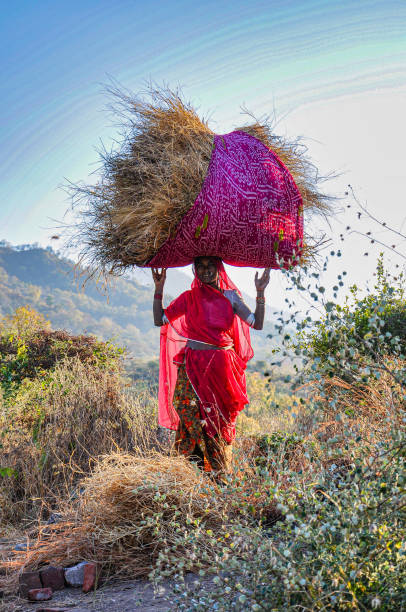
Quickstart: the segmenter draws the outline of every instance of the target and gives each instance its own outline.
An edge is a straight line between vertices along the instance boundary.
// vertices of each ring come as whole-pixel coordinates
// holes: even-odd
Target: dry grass
[[[338,377],[326,378],[324,382],[324,396],[314,395],[314,399],[319,401],[319,405],[324,414],[324,420],[313,433],[323,440],[337,436],[343,440],[346,436],[345,431],[349,429],[355,431],[365,440],[386,440],[390,429],[389,424],[401,424],[406,398],[405,390],[393,377],[389,372],[384,370],[379,379],[369,378],[367,383],[350,383]],[[388,370],[400,371],[405,364],[388,356],[383,361]],[[337,420],[337,414],[344,415],[343,419]]]
[[[189,568],[196,569],[193,553],[196,548],[205,555],[203,563],[213,564],[218,550],[218,543],[227,531],[233,535],[233,521],[270,526],[282,517],[269,493],[269,485],[290,489],[292,472],[299,473],[303,483],[315,482],[314,466],[304,454],[304,445],[328,434],[328,422],[336,423],[335,414],[358,408],[346,424],[338,423],[335,435],[350,423],[367,439],[372,429],[375,436],[385,436],[385,415],[393,419],[405,398],[391,377],[383,375],[379,381],[371,381],[363,387],[351,386],[337,379],[327,380],[329,396],[325,401],[325,424],[318,430],[309,431],[305,441],[295,444],[283,443],[267,457],[255,436],[238,437],[234,453],[234,470],[226,487],[219,487],[184,458],[151,451],[155,432],[151,398],[146,390],[145,396],[133,401],[121,393],[118,399],[131,416],[132,452],[116,451],[113,444],[102,457],[96,457],[103,445],[108,447],[111,437],[97,427],[88,428],[86,446],[92,449],[83,465],[80,480],[76,482],[78,494],[75,499],[65,494],[55,509],[63,515],[62,522],[52,525],[37,524],[25,533],[31,543],[28,551],[3,554],[0,587],[6,592],[15,592],[20,572],[50,563],[67,566],[83,560],[97,560],[101,566],[104,578],[124,578],[148,575],[155,566],[175,568],[180,561],[187,562]],[[53,396],[61,411],[66,413],[64,424],[77,439],[83,433],[85,413],[80,407],[79,397],[83,399],[84,388],[93,385],[86,365],[86,378],[82,391],[64,395],[62,391],[68,387],[65,369],[59,380],[63,382],[58,395]],[[265,388],[261,377],[252,375],[250,383],[253,401],[258,403],[258,418],[264,417],[261,430],[265,431],[269,424],[269,415],[259,410],[261,398],[268,402],[274,391],[271,385]],[[102,406],[102,397],[108,388],[101,383],[98,410],[108,417],[106,430],[123,418],[110,411],[109,404]],[[339,464],[335,456],[320,456],[321,463],[327,468],[333,463],[346,469],[351,462],[344,454]],[[265,479],[255,467],[262,456],[268,475]],[[31,447],[27,447],[27,474],[31,469]],[[73,373],[75,380],[85,373],[76,369]],[[96,397],[94,388],[90,396]],[[297,411],[307,408],[298,406]]]
[[[102,154],[103,176],[96,186],[72,186],[71,190],[75,204],[81,204],[79,232],[75,239],[83,248],[83,255],[90,257],[91,263],[113,273],[129,266],[146,264],[170,235],[193,203],[199,192],[206,174],[211,155],[214,135],[205,122],[201,121],[193,107],[182,100],[178,93],[167,90],[149,89],[150,102],[123,93],[117,90],[109,90],[118,100],[118,111],[123,111],[123,141],[119,151]]]
[[[167,239],[173,235],[179,222],[192,206],[201,188],[210,161],[214,134],[205,120],[201,120],[192,105],[184,101],[178,91],[150,87],[147,100],[115,89],[108,90],[117,101],[115,109],[120,121],[123,139],[119,151],[101,152],[101,178],[95,185],[71,184],[68,188],[77,212],[77,220],[71,234],[70,246],[75,245],[81,249],[81,261],[91,271],[105,274],[118,273],[132,265],[145,266]],[[306,148],[298,141],[290,141],[275,135],[269,122],[260,123],[238,128],[251,134],[273,149],[290,171],[302,195],[304,210],[326,213],[330,210],[330,199],[318,190],[322,179],[308,158]]]
[[[14,474],[0,480],[0,523],[17,522],[23,520],[33,520],[46,513],[59,499],[73,494],[78,480],[88,473],[98,456],[118,449],[127,450],[136,446],[139,452],[143,452],[154,443],[154,404],[140,396],[137,400],[127,397],[122,391],[122,384],[118,373],[92,366],[76,358],[57,363],[51,377],[51,381],[24,381],[12,405],[6,412],[5,405],[0,413],[0,429],[3,433],[0,455],[0,466],[11,468]]]
[[[204,526],[215,531],[223,526],[224,510],[221,495],[217,499],[202,473],[183,457],[170,457],[159,454],[142,457],[120,453],[113,453],[101,459],[95,467],[94,472],[81,482],[82,494],[76,502],[60,507],[66,520],[41,530],[29,551],[11,557],[3,562],[2,568],[7,574],[2,583],[3,588],[10,590],[15,589],[19,571],[36,568],[47,563],[59,564],[66,566],[84,560],[97,560],[103,568],[104,574],[119,577],[135,577],[149,573],[160,552],[175,544],[178,531],[186,528],[192,522],[204,520]],[[188,552],[180,548],[178,554],[180,559]]]
[[[137,431],[144,432],[145,441],[131,453],[113,451],[92,463],[92,471],[79,482],[81,492],[76,499],[61,499],[58,509],[64,518],[61,523],[32,530],[29,551],[6,555],[0,567],[3,576],[0,586],[8,593],[16,589],[19,572],[50,563],[66,566],[84,560],[98,560],[105,578],[122,578],[148,575],[159,561],[161,569],[169,564],[173,569],[181,559],[194,568],[190,538],[204,551],[207,564],[213,563],[217,545],[211,544],[224,536],[225,531],[233,532],[232,521],[251,521],[269,526],[282,517],[269,495],[270,481],[282,488],[290,488],[292,472],[300,473],[304,483],[314,481],[314,468],[304,453],[301,440],[295,445],[283,444],[266,459],[267,480],[254,468],[262,452],[254,436],[236,439],[234,456],[234,471],[226,487],[219,487],[184,458],[150,451],[147,431],[154,428],[145,418],[145,401],[138,404],[138,411],[133,412]],[[403,399],[392,379],[383,376],[380,381],[374,381],[364,387],[352,387],[334,379],[330,380],[330,397],[326,405],[331,405],[331,396],[338,398],[334,410],[342,412],[349,407],[362,406],[361,412],[354,416],[354,426],[359,427],[362,435],[368,435],[367,423],[375,422],[384,434],[383,419],[391,405],[395,411]],[[308,433],[307,441],[317,440],[323,428]],[[255,376],[252,384],[259,395],[262,388]],[[325,468],[338,459],[325,455]],[[351,461],[344,456],[340,459],[344,469]],[[326,414],[326,419],[334,420],[334,414]]]

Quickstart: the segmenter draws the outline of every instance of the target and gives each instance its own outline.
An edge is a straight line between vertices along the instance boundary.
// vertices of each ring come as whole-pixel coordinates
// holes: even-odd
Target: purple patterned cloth
[[[264,267],[279,268],[278,257],[283,258],[285,265],[296,263],[303,242],[303,211],[301,195],[288,170],[275,154],[256,138],[242,131],[237,131],[224,135],[214,137],[214,147],[206,178],[193,206],[179,223],[175,235],[167,240],[147,265],[151,267],[176,267],[191,264],[196,256],[203,255],[219,256],[225,263],[237,266]]]

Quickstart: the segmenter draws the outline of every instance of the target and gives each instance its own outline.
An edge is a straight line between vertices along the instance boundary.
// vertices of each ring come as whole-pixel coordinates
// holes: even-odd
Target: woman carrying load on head
[[[255,313],[251,313],[243,301],[239,291],[228,277],[220,258],[203,256],[195,258],[194,267],[195,276],[190,290],[183,293],[164,310],[162,306],[162,299],[166,270],[151,269],[155,285],[153,309],[155,325],[161,326],[159,395],[159,425],[176,430],[175,445],[178,451],[197,463],[199,467],[211,471],[220,478],[231,467],[231,446],[235,436],[236,417],[248,402],[246,390],[245,371],[247,361],[254,356],[250,341],[249,326],[259,330],[263,328],[265,305],[264,291],[269,282],[270,269],[266,268],[261,278],[256,272],[255,279],[257,301]]]

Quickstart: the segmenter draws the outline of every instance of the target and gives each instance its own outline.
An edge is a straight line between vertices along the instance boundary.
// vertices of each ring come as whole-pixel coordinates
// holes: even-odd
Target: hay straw
[[[221,498],[217,500],[212,486],[210,490],[205,476],[182,456],[169,457],[159,454],[142,457],[121,453],[113,453],[101,459],[92,475],[82,481],[83,493],[74,507],[61,509],[66,519],[63,523],[48,526],[39,533],[37,541],[29,551],[17,554],[1,565],[8,575],[2,582],[2,587],[8,590],[15,589],[19,572],[37,568],[45,563],[67,566],[83,560],[95,560],[102,566],[104,575],[110,574],[116,577],[135,577],[148,574],[160,552],[175,542],[179,528],[185,529],[191,520],[204,519],[205,528],[209,527],[214,531],[221,529],[223,518]],[[182,546],[178,548],[179,559],[183,557],[187,552]]]
[[[149,88],[150,102],[126,94],[116,89],[108,89],[118,102],[116,109],[122,118],[123,141],[119,151],[109,153],[105,151],[101,154],[103,166],[101,179],[96,186],[71,185],[69,189],[75,205],[83,205],[79,215],[79,223],[74,242],[83,246],[82,254],[94,267],[113,273],[132,265],[144,265],[174,231],[179,222],[192,205],[198,194],[206,174],[211,155],[214,135],[205,122],[201,121],[193,107],[182,100],[178,92]]]
[[[0,524],[25,520],[34,520],[44,511],[46,506],[52,506],[61,496],[69,495],[82,475],[88,473],[97,456],[118,449],[127,449],[140,442],[132,425],[134,410],[121,391],[119,376],[110,369],[102,369],[89,363],[82,363],[77,356],[57,363],[52,374],[52,382],[43,388],[40,379],[28,385],[23,385],[13,401],[13,406],[0,415],[0,430],[4,432],[0,449],[0,465],[11,468],[19,477],[0,478]],[[146,430],[147,415],[143,414],[143,423]]]
[[[192,105],[183,101],[179,92],[164,88],[160,89],[150,86],[147,92],[148,100],[113,88],[106,89],[115,101],[113,108],[120,121],[122,143],[117,151],[101,151],[100,155],[102,164],[100,180],[95,185],[71,184],[67,187],[77,214],[75,225],[71,228],[68,246],[80,249],[82,264],[95,273],[100,272],[105,276],[121,272],[133,265],[143,266],[154,256],[165,241],[173,235],[179,222],[193,205],[205,178],[211,156],[214,134],[205,120],[201,120]],[[297,140],[292,142],[274,134],[270,122],[266,120],[261,124],[257,122],[239,129],[251,134],[273,149],[290,171],[302,195],[305,211],[328,212],[330,207],[329,198],[321,193],[318,187],[322,180],[315,167],[308,159],[306,148]]]

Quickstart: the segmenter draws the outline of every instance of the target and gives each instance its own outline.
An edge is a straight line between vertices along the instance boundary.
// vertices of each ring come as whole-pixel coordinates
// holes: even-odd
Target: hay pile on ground
[[[60,508],[66,520],[42,530],[28,552],[19,553],[1,565],[8,575],[3,581],[3,586],[9,590],[15,589],[18,571],[38,568],[43,564],[49,563],[67,566],[83,560],[96,560],[101,564],[104,576],[133,577],[148,574],[160,553],[170,546],[180,559],[187,557],[188,553],[183,543],[176,549],[177,536],[193,523],[195,530],[210,529],[216,532],[223,526],[223,504],[221,498],[217,498],[206,477],[183,457],[170,457],[159,454],[141,457],[116,452],[101,459],[91,476],[81,482],[82,494],[72,506]]]
[[[0,526],[47,519],[61,498],[67,498],[75,493],[77,482],[90,472],[95,461],[101,455],[119,450],[135,451],[140,454],[164,447],[157,438],[156,415],[156,396],[148,392],[148,388],[138,389],[137,395],[131,393],[122,377],[121,349],[108,342],[102,342],[91,336],[75,336],[61,330],[40,329],[44,322],[36,312],[26,308],[19,308],[15,314],[0,321]]]
[[[9,472],[0,479],[0,524],[30,519],[34,520],[42,514],[47,514],[60,497],[70,496],[78,480],[89,472],[95,457],[113,450],[130,448],[135,438],[131,422],[131,411],[121,392],[121,381],[115,373],[85,364],[75,358],[58,363],[52,372],[33,380],[25,379],[15,396],[12,403],[2,409],[0,415],[0,429],[2,433],[2,444],[0,450],[0,466]]]
[[[214,134],[205,121],[200,119],[195,109],[183,100],[180,94],[171,90],[149,88],[149,101],[117,90],[109,90],[118,102],[115,109],[121,121],[123,140],[118,151],[102,151],[101,156],[101,178],[96,185],[68,185],[77,214],[69,245],[81,249],[81,263],[94,273],[98,271],[104,274],[117,273],[133,265],[144,266],[152,259],[162,245],[174,232],[180,221],[192,206],[201,189],[210,161]],[[301,193],[305,212],[327,212],[330,208],[330,199],[318,190],[322,179],[307,156],[306,149],[299,141],[289,141],[274,134],[270,123],[265,121],[240,128],[260,140],[274,151],[291,173]]]

